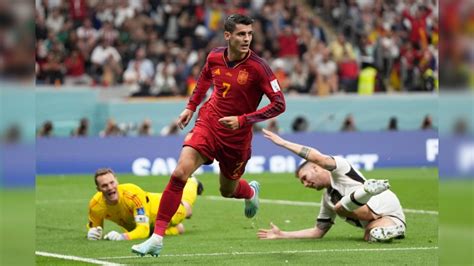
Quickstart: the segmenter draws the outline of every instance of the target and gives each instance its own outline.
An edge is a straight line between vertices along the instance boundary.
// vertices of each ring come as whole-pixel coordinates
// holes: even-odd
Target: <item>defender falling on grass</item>
[[[272,223],[270,229],[260,229],[256,235],[261,239],[321,238],[329,231],[338,215],[349,223],[353,225],[364,229],[364,240],[369,241],[389,241],[395,238],[403,238],[405,233],[405,216],[397,196],[390,190],[388,180],[378,180],[372,179],[368,180],[347,161],[343,157],[325,155],[313,148],[307,147],[288,141],[269,131],[264,129],[264,136],[276,144],[298,155],[307,160],[296,170],[296,176],[305,187],[321,190],[326,189],[321,202],[321,208],[314,227],[297,231],[282,231]]]
[[[186,137],[183,146],[178,163],[163,194],[158,213],[154,233],[148,240],[143,243],[132,247],[132,252],[142,255],[158,256],[163,246],[163,236],[170,220],[178,207],[182,192],[188,176],[203,164],[211,164],[215,158],[219,162],[220,174],[220,192],[223,197],[245,199],[244,213],[247,218],[255,217],[258,207],[259,184],[255,181],[249,183],[241,177],[244,173],[247,162],[251,156],[252,125],[279,115],[285,110],[285,101],[277,80],[268,65],[250,49],[253,32],[252,28],[253,18],[236,14],[226,17],[224,27],[224,36],[228,46],[213,49],[208,56],[192,95],[185,109],[178,118],[178,124],[182,130],[190,121],[199,104],[203,101],[209,88],[213,85],[214,89],[210,98],[201,108],[194,127]],[[257,109],[264,94],[271,101],[267,106]]]
[[[105,168],[96,171],[95,176],[95,183],[98,191],[92,198],[89,203],[89,217],[87,238],[90,240],[97,240],[102,239],[104,219],[109,220],[124,228],[124,232],[109,231],[103,239],[116,241],[125,240],[142,239],[148,237],[152,233],[155,219],[157,214],[159,204],[162,194],[146,192],[139,187],[133,184],[119,184],[116,177],[111,169]],[[169,225],[165,230],[166,235],[176,235],[184,233],[184,226],[182,223],[185,218],[190,218],[192,214],[192,208],[198,194],[201,194],[203,189],[202,185],[194,176],[187,181],[179,207],[177,211],[173,216]]]

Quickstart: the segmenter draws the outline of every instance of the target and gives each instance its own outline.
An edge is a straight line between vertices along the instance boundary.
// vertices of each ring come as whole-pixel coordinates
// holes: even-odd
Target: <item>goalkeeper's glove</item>
[[[111,231],[105,235],[104,238],[104,239],[108,240],[117,241],[125,240],[125,239],[124,235],[119,233],[115,231]]]
[[[102,227],[100,226],[96,227],[94,227],[90,228],[87,234],[87,239],[92,240],[97,240],[101,239],[102,235]]]

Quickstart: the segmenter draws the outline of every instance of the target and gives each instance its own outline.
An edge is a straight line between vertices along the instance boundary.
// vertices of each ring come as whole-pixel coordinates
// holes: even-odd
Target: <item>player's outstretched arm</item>
[[[284,231],[280,230],[277,226],[270,222],[271,229],[260,229],[257,233],[258,238],[264,240],[285,239],[289,239],[312,238],[317,239],[322,238],[327,231],[322,230],[317,227],[311,228],[295,231]]]
[[[184,129],[190,121],[191,120],[194,113],[195,112],[191,110],[186,108],[186,110],[185,108],[181,114],[180,114],[178,118],[177,123],[180,129]]]
[[[335,160],[331,157],[327,155],[323,154],[315,148],[308,147],[295,143],[286,140],[274,133],[265,129],[261,129],[265,138],[270,139],[273,143],[286,149],[309,161],[314,163],[328,170],[335,170],[336,166]]]

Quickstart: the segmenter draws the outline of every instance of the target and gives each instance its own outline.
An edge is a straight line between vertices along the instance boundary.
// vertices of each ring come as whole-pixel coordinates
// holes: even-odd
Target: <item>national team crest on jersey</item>
[[[244,69],[244,70],[239,71],[237,79],[237,82],[242,85],[244,85],[247,81],[249,73]]]
[[[144,215],[145,214],[144,209],[145,208],[137,208],[137,215]]]

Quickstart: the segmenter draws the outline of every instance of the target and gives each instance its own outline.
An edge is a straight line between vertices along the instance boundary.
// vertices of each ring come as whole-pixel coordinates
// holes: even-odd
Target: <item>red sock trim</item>
[[[245,179],[240,179],[238,184],[234,192],[234,198],[239,198],[250,199],[253,197],[254,193],[253,189],[250,186]]]

